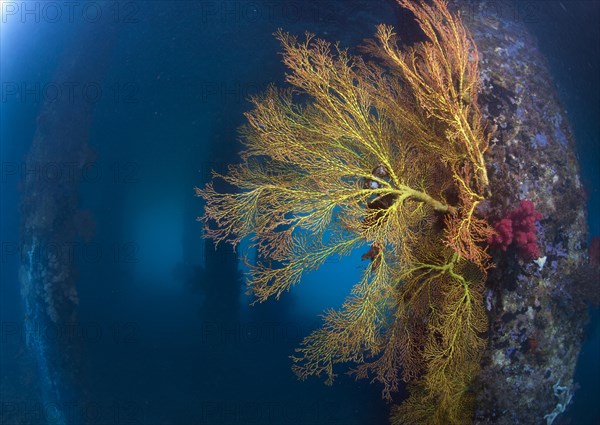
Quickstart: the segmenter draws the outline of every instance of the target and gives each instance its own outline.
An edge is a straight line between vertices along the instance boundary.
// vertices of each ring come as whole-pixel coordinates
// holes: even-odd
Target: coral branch
[[[484,158],[488,143],[477,102],[479,79],[476,48],[460,20],[449,12],[443,0],[426,3],[401,0],[400,4],[413,12],[428,41],[401,52],[390,27],[379,26],[376,39],[363,47],[371,59],[348,55],[348,51],[308,34],[302,41],[280,30],[276,34],[283,48],[283,61],[290,71],[286,79],[293,89],[268,88],[265,94],[251,98],[254,109],[246,114],[248,122],[240,131],[244,145],[240,164],[213,178],[234,187],[231,193],[219,192],[214,180],[195,192],[207,201],[203,218],[206,238],[237,245],[245,238],[258,253],[258,261],[249,265],[248,286],[258,302],[279,297],[300,281],[304,272],[320,267],[328,257],[346,255],[356,248],[371,246],[362,258],[371,260],[340,310],[326,311],[323,327],[308,335],[293,358],[293,369],[300,378],[325,375],[327,384],[332,384],[338,363],[355,363],[354,375],[382,383],[384,397],[390,400],[402,380],[411,384],[412,395],[392,416],[393,422],[412,423],[465,424],[471,412],[471,396],[468,390],[478,370],[487,322],[483,307],[483,284],[489,261],[485,243],[494,232],[485,219],[477,216],[477,207],[487,194],[488,180]],[[310,101],[298,105],[299,96]]]

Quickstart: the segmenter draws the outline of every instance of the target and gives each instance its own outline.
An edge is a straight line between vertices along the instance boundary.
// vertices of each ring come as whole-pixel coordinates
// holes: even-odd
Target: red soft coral
[[[513,235],[512,220],[506,218],[499,221],[495,226],[495,233],[488,240],[488,244],[493,247],[502,249],[505,252],[507,248],[513,241]]]
[[[532,202],[528,200],[522,200],[518,208],[510,213],[495,225],[495,234],[488,238],[489,245],[493,248],[499,248],[505,252],[508,246],[514,243],[518,251],[519,256],[526,261],[530,261],[540,256],[539,248],[537,242],[536,228],[535,223],[541,219],[542,215],[535,208]]]

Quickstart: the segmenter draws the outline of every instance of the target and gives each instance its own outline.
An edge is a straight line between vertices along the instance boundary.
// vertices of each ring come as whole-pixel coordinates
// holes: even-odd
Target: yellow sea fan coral
[[[398,47],[392,28],[380,25],[375,39],[363,47],[371,59],[350,55],[347,50],[308,34],[301,40],[280,30],[275,34],[283,46],[283,60],[290,70],[286,78],[292,89],[269,87],[264,94],[251,98],[254,109],[246,114],[249,123],[241,129],[243,143],[242,162],[223,175],[214,174],[236,189],[230,193],[217,192],[212,181],[196,193],[207,201],[203,217],[206,237],[236,245],[245,238],[259,252],[257,263],[249,264],[248,287],[259,302],[278,297],[300,281],[304,272],[321,266],[330,256],[342,256],[361,246],[371,246],[364,257],[372,260],[340,309],[326,311],[323,326],[307,337],[293,358],[293,369],[301,379],[320,374],[331,384],[338,363],[353,363],[357,378],[370,378],[383,384],[383,396],[390,401],[402,380],[411,384],[412,396],[392,413],[394,423],[463,423],[469,418],[472,398],[468,389],[478,370],[487,323],[482,306],[482,291],[489,259],[484,243],[492,230],[486,221],[476,215],[476,207],[487,194],[488,180],[484,157],[488,142],[477,101],[479,78],[476,47],[458,17],[450,13],[444,0],[433,0],[432,4],[403,0],[399,3],[413,12],[428,40],[403,51]],[[298,94],[310,101],[298,104]]]

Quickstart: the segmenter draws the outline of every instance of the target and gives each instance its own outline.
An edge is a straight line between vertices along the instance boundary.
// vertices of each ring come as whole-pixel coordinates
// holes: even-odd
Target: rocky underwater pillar
[[[19,275],[24,314],[24,328],[27,346],[37,363],[41,394],[40,399],[44,409],[52,409],[52,420],[56,425],[85,423],[82,413],[87,405],[82,378],[81,340],[78,336],[77,307],[78,301],[74,249],[80,239],[92,236],[88,230],[94,226],[91,215],[80,210],[78,199],[82,177],[93,162],[95,157],[88,143],[94,103],[79,90],[73,96],[66,95],[44,103],[38,116],[35,134],[24,164],[25,170],[22,181],[20,238],[21,256]],[[52,81],[58,87],[70,87],[102,83],[109,60],[108,55],[116,32],[113,25],[99,22],[92,25],[84,24],[75,31],[76,35],[63,54]]]
[[[487,161],[493,197],[488,202],[486,214],[492,222],[498,222],[523,202],[531,201],[541,216],[536,226],[539,250],[537,258],[521,258],[517,247],[493,251],[496,267],[489,273],[486,296],[486,306],[490,319],[490,340],[479,381],[475,423],[526,424],[544,423],[549,425],[566,410],[572,399],[576,385],[573,380],[587,316],[587,307],[598,284],[591,273],[587,251],[587,211],[575,150],[575,143],[565,111],[561,104],[545,59],[537,48],[537,42],[525,25],[527,18],[516,2],[454,2],[453,6],[461,11],[463,22],[470,31],[479,50],[482,90],[480,101],[484,116],[496,128],[491,141]]]

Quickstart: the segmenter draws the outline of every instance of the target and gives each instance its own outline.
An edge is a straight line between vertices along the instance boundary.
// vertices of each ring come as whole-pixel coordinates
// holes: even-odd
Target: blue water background
[[[372,35],[377,22],[397,24],[393,6],[385,1],[305,2],[229,2],[226,10],[220,2],[135,2],[128,22],[121,22],[101,100],[96,104],[89,142],[97,153],[99,174],[90,175],[81,186],[81,205],[94,213],[97,233],[91,245],[77,248],[81,324],[85,330],[86,396],[104,411],[113,421],[154,424],[230,423],[387,424],[388,405],[380,399],[380,387],[346,376],[342,367],[334,387],[326,387],[320,379],[299,382],[291,372],[289,357],[305,335],[320,324],[318,315],[327,307],[338,307],[363,268],[358,251],[342,262],[330,262],[321,270],[312,274],[279,301],[249,307],[235,254],[227,249],[216,251],[201,239],[201,227],[194,218],[202,212],[202,202],[193,196],[193,186],[205,183],[212,169],[223,171],[225,164],[236,161],[239,148],[236,130],[244,121],[243,112],[249,109],[246,97],[262,91],[271,81],[282,85],[285,71],[278,55],[279,47],[272,34],[279,27],[300,35],[306,30],[349,47]],[[590,234],[600,235],[599,152],[600,116],[598,4],[593,2],[533,2],[546,5],[529,24],[548,59],[577,138],[583,180],[589,195]],[[1,28],[0,65],[2,82],[51,82],[64,52],[86,24],[28,22],[7,23]],[[36,117],[44,105],[28,96],[3,100],[0,115],[0,154],[3,163],[21,164],[33,138]],[[574,424],[598,423],[600,336],[596,311],[583,352],[577,378],[581,385],[570,414]],[[1,370],[3,399],[36,400],[38,388],[20,338],[3,332]],[[22,313],[18,284],[18,258],[3,249],[1,277],[0,321],[19,324]],[[3,243],[19,241],[18,178],[3,167],[0,220]]]

